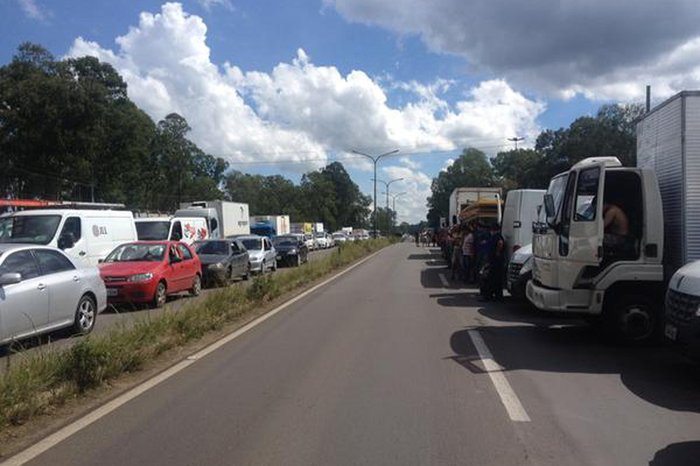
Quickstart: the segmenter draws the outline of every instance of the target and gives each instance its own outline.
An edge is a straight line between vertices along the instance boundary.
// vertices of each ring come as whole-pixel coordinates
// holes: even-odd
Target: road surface
[[[514,303],[481,305],[472,290],[454,284],[435,250],[404,243],[389,248],[315,292],[36,457],[30,464],[39,465],[410,465],[419,464],[502,465],[653,465],[700,464],[700,369],[664,347],[626,348],[602,344],[590,329],[575,322],[551,320]]]

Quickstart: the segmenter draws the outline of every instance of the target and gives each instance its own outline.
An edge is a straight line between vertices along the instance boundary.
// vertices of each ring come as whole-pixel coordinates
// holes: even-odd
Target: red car
[[[183,243],[174,241],[143,241],[123,244],[113,250],[99,266],[101,275],[107,289],[108,303],[150,303],[154,307],[162,307],[165,303],[168,295],[187,291],[195,297],[201,293],[201,262],[192,248]]]

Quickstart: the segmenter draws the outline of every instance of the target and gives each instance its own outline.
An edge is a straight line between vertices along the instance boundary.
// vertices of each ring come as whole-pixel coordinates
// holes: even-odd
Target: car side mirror
[[[19,273],[5,273],[1,275],[0,276],[0,286],[9,285],[18,283],[22,281],[22,275]]]
[[[105,262],[105,259],[98,259],[98,264],[101,264]]]
[[[57,243],[58,248],[62,250],[68,249],[74,247],[75,243],[75,239],[72,233],[67,233],[60,236]]]

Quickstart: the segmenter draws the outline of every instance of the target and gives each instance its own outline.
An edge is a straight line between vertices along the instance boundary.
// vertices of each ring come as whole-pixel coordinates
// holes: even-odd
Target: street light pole
[[[396,198],[397,198],[403,195],[407,194],[407,192],[402,192],[392,195],[393,205],[393,211],[396,212]]]
[[[377,164],[379,160],[383,157],[397,153],[400,150],[396,149],[395,150],[388,152],[375,156],[370,155],[356,150],[352,150],[351,152],[358,155],[361,155],[368,158],[373,161],[374,175],[374,180],[373,199],[374,203],[373,218],[373,223],[375,232],[375,236],[377,232],[377,221],[376,188],[376,178]]]
[[[389,189],[390,185],[395,182],[404,180],[403,176],[402,178],[393,179],[389,181],[388,182],[381,179],[377,179],[376,181],[378,181],[384,184],[386,189],[386,207],[388,210],[389,206],[389,193],[390,195]]]

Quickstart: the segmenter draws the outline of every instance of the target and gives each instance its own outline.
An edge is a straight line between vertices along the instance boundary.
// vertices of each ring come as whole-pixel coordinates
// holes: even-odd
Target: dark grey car
[[[276,237],[273,241],[277,254],[277,260],[281,263],[291,266],[293,265],[297,266],[308,261],[308,247],[304,241],[295,235],[284,235]]]
[[[195,243],[195,249],[201,261],[204,281],[207,285],[222,284],[226,284],[230,282],[235,278],[240,277],[247,280],[250,274],[250,265],[248,252],[240,241],[233,239],[228,239],[224,240],[209,240]]]

